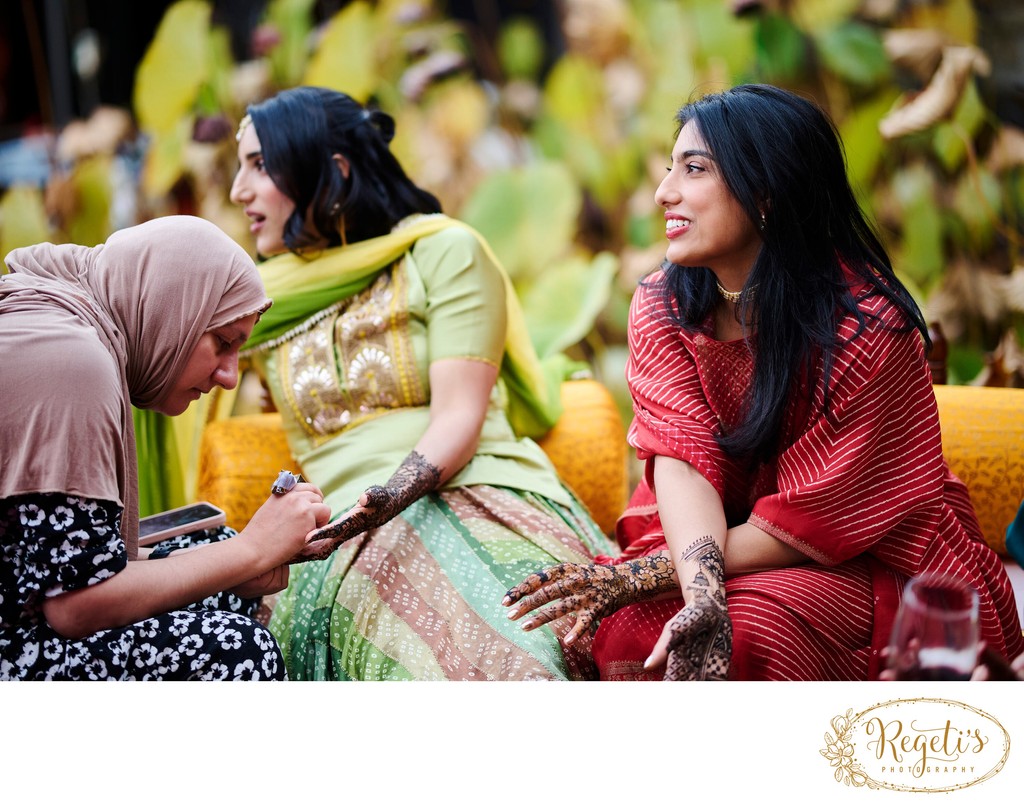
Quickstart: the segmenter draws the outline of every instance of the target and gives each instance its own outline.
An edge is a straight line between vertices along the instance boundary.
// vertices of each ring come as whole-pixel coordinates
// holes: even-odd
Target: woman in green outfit
[[[300,86],[249,108],[237,135],[240,166],[230,193],[251,221],[265,286],[275,303],[254,332],[246,353],[270,390],[303,475],[322,489],[336,519],[291,570],[291,581],[275,608],[270,622],[294,679],[555,679],[591,677],[588,653],[563,653],[565,626],[526,634],[504,616],[501,600],[507,590],[537,568],[556,562],[583,561],[610,549],[607,540],[530,437],[542,434],[557,420],[559,379],[546,373],[533,350],[510,282],[479,233],[441,213],[438,199],[413,184],[389,150],[394,120],[335,91]]]

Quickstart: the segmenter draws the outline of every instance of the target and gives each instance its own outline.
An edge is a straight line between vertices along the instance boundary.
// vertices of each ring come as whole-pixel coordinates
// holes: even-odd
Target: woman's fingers
[[[294,487],[291,492],[313,492],[318,498],[322,500],[324,496],[320,488],[313,484],[308,482],[301,482]]]
[[[334,540],[319,540],[307,543],[304,548],[289,561],[290,564],[299,563],[315,560],[321,560],[330,556],[340,543]]]
[[[576,564],[564,563],[529,575],[523,582],[508,591],[502,601],[503,605],[508,606],[514,604],[522,598],[535,592],[550,582],[558,580],[570,573],[576,568]],[[540,600],[539,605],[549,600]],[[517,609],[521,612],[528,609]]]

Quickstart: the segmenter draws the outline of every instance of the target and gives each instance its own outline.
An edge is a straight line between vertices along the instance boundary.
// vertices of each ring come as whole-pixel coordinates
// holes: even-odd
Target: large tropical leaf
[[[844,22],[827,29],[816,37],[818,55],[824,64],[833,72],[856,86],[865,87],[876,85],[890,74],[890,66],[881,39],[875,30],[859,23]]]
[[[201,86],[207,80],[209,68],[209,41],[210,5],[202,0],[180,0],[168,8],[137,70],[133,94],[133,108],[142,129],[161,133],[173,130],[182,118],[192,110]]]
[[[522,283],[547,268],[557,258],[567,254],[573,241],[581,200],[579,188],[564,164],[544,161],[524,167],[496,172],[483,179],[461,210],[460,217],[484,235],[515,282]]]
[[[868,188],[873,179],[885,150],[885,143],[878,129],[878,124],[887,112],[898,95],[896,89],[891,89],[886,92],[882,92],[868,101],[854,108],[838,125],[846,156],[848,175],[855,189],[862,193]]]
[[[367,101],[381,79],[376,63],[375,54],[378,30],[372,7],[362,0],[355,0],[331,18],[307,67],[303,83],[335,89],[346,93],[361,102]]]
[[[776,13],[766,13],[759,19],[755,30],[759,69],[765,81],[786,85],[799,79],[808,68],[808,39],[805,33],[784,15]]]
[[[536,349],[542,357],[567,349],[587,336],[610,299],[612,285],[619,266],[618,257],[608,252],[602,252],[590,260],[583,256],[576,256],[560,261],[546,269],[521,295],[527,326]]]
[[[169,193],[183,173],[185,148],[192,135],[193,117],[184,115],[173,128],[165,131],[152,133],[146,150],[141,179],[142,189],[145,195],[151,198],[157,198]]]

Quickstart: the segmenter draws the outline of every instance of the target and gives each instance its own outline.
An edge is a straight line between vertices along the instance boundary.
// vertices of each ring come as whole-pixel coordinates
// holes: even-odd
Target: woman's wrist
[[[622,578],[624,590],[629,601],[644,601],[659,598],[678,589],[674,567],[669,556],[665,553],[658,553],[617,564],[611,568]]]

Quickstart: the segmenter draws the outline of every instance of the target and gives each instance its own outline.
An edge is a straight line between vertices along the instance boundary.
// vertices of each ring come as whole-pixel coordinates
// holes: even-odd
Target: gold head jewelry
[[[238,127],[235,138],[237,143],[240,141],[246,128],[252,123],[251,116],[247,113],[241,120]]]

